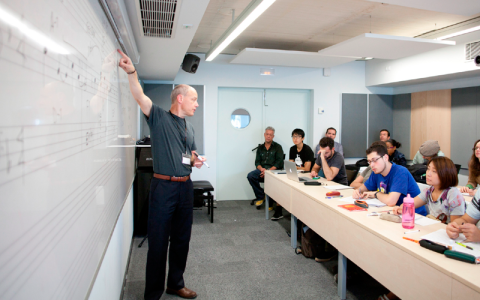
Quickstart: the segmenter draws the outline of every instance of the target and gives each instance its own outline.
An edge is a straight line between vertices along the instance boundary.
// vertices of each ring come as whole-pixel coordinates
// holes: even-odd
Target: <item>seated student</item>
[[[371,174],[372,174],[372,170],[370,166],[367,167],[367,168],[360,173],[357,177],[350,185],[350,187],[357,188],[361,187],[365,181],[367,181]],[[387,147],[387,144],[385,142],[381,141],[376,141],[371,144],[371,146],[378,145],[382,145],[386,147]]]
[[[337,132],[335,128],[331,127],[329,128],[328,128],[326,132],[325,137],[329,137],[335,140],[335,139]],[[334,141],[334,144],[335,151],[339,153],[343,156],[344,154],[343,150],[343,146],[339,143]],[[320,151],[320,147],[318,143],[315,150],[315,158],[317,158]]]
[[[292,135],[292,140],[294,144],[290,149],[289,156],[289,161],[295,162],[298,170],[309,172],[314,161],[314,155],[312,149],[307,145],[303,143],[305,134],[303,130],[298,128],[293,130]],[[276,221],[283,218],[282,210],[282,206],[277,203],[273,217],[271,219],[272,221]]]
[[[320,152],[312,169],[311,176],[316,177],[321,168],[327,180],[336,182],[344,185],[348,185],[348,183],[345,166],[344,159],[342,155],[335,151],[333,138],[325,137],[320,140],[319,144],[320,148]]]
[[[480,189],[478,189],[471,203],[467,208],[466,213],[461,217],[454,220],[447,225],[446,231],[448,235],[452,240],[458,238],[459,234],[463,233],[468,241],[473,242],[480,242],[480,229],[478,228],[479,224],[478,223],[480,219]]]
[[[390,162],[392,162],[398,165],[404,166],[405,167],[407,162],[404,154],[398,151],[399,150],[396,149],[401,147],[401,143],[400,143],[393,139],[390,139],[385,142],[387,147]]]
[[[460,187],[460,191],[463,193],[469,193],[470,196],[474,196],[477,191],[477,185],[480,184],[480,139],[474,143],[473,152],[469,164],[469,173],[468,182],[465,187]]]
[[[274,128],[270,126],[266,128],[264,133],[265,143],[259,146],[256,153],[255,163],[256,169],[250,172],[247,176],[247,178],[254,192],[256,199],[252,200],[251,205],[255,204],[258,210],[264,202],[265,196],[264,190],[259,183],[264,181],[264,171],[269,170],[282,169],[284,164],[284,153],[281,145],[273,141],[275,130]],[[273,205],[273,201],[269,201],[269,205]]]
[[[465,214],[466,206],[464,198],[460,192],[456,187],[458,183],[458,179],[457,170],[452,160],[446,157],[435,157],[427,163],[426,183],[432,186],[423,190],[419,195],[414,198],[414,204],[416,208],[427,205],[429,209],[429,214],[433,217],[447,224]],[[403,204],[398,207],[394,207],[393,214],[402,214]]]
[[[414,166],[416,164],[425,164],[430,159],[437,156],[445,156],[443,152],[441,150],[440,152],[440,147],[438,143],[438,141],[432,140],[427,140],[422,144],[414,157],[413,162]]]
[[[380,132],[379,137],[380,141],[386,142],[386,141],[390,139],[390,132],[386,129],[382,129]]]
[[[359,188],[354,191],[352,196],[354,199],[365,198],[375,198],[389,206],[401,205],[404,199],[409,193],[411,197],[416,197],[420,192],[419,187],[410,173],[406,168],[392,163],[388,159],[388,155],[387,148],[382,145],[373,145],[368,148],[366,152],[368,162],[371,167],[373,172],[368,180]],[[416,213],[426,216],[426,211],[423,206],[416,209]]]

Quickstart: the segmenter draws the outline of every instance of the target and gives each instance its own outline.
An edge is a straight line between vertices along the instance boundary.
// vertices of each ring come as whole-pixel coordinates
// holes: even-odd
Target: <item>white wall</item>
[[[375,59],[367,62],[366,67],[366,86],[376,86],[380,85],[397,86],[401,86],[431,82],[459,79],[470,77],[480,76],[480,68],[475,66],[474,61],[466,62],[464,48],[466,43],[480,40],[480,31],[478,31],[455,38],[457,45],[444,48],[396,60],[385,60]]]
[[[216,184],[216,169],[223,166],[218,166],[216,162],[217,152],[217,115],[218,87],[276,88],[299,89],[308,89],[313,91],[314,108],[313,113],[313,141],[318,140],[323,136],[326,129],[331,126],[340,129],[341,93],[372,93],[389,94],[393,93],[393,88],[365,88],[365,63],[357,61],[331,68],[331,77],[323,77],[323,69],[282,67],[275,67],[275,76],[260,76],[260,66],[234,65],[228,63],[235,56],[227,55],[220,55],[212,62],[205,62],[203,54],[197,54],[202,60],[196,74],[190,74],[180,70],[174,82],[156,81],[145,81],[145,83],[165,83],[205,85],[205,152],[211,169],[194,170],[192,176],[193,180],[209,180],[215,188]],[[325,108],[325,113],[320,116],[317,112],[319,107]],[[341,129],[336,139],[341,140]]]
[[[128,195],[121,213],[118,219],[107,249],[93,287],[89,296],[90,300],[120,299],[129,256],[133,233],[133,186]]]

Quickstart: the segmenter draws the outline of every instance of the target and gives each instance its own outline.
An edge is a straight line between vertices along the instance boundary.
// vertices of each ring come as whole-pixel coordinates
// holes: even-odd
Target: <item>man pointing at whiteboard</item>
[[[118,50],[121,56],[119,66],[127,73],[131,92],[141,109],[145,117],[151,133],[154,176],[151,183],[149,205],[148,228],[148,250],[146,270],[146,282],[144,298],[159,300],[164,291],[167,251],[169,247],[169,268],[166,293],[178,295],[183,298],[192,299],[198,297],[195,292],[185,287],[183,276],[185,270],[191,233],[193,212],[193,186],[190,176],[193,165],[200,169],[205,159],[194,155],[196,149],[193,126],[185,120],[185,116],[193,116],[198,105],[197,100],[197,93],[194,88],[187,85],[177,85],[171,94],[171,108],[168,112],[153,104],[150,98],[145,95],[138,80],[136,70],[129,57],[125,55],[122,51]]]

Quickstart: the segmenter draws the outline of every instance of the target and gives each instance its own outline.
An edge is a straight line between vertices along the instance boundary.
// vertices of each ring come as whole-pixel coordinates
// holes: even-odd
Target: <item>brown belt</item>
[[[191,177],[189,176],[179,177],[175,177],[158,174],[154,173],[154,177],[159,179],[172,181],[179,182],[185,182]]]

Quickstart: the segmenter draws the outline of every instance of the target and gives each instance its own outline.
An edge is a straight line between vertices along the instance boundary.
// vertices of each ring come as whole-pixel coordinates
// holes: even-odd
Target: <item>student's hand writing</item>
[[[313,177],[311,178],[316,177],[318,176],[318,173],[314,171],[311,171],[310,175]]]
[[[363,198],[366,199],[371,199],[375,198],[375,193],[377,192],[373,191],[371,192],[364,192],[363,194]]]
[[[357,199],[361,199],[363,197],[363,193],[360,190],[356,189],[353,191],[352,198]]]
[[[480,242],[480,229],[477,228],[474,224],[466,223],[464,224],[459,226],[460,229],[465,236],[468,241],[473,242]],[[451,224],[455,222],[450,223]],[[448,230],[448,225],[447,228]]]
[[[400,206],[394,207],[392,211],[393,214],[398,215],[402,214],[403,208],[403,204]]]
[[[473,196],[471,197],[475,196],[475,195],[477,191],[478,190],[474,189],[476,190],[470,189],[468,192],[470,196]]]
[[[447,225],[446,230],[447,234],[451,239],[455,239],[458,238],[460,231],[461,233],[460,226],[462,226],[455,222],[451,222]]]

